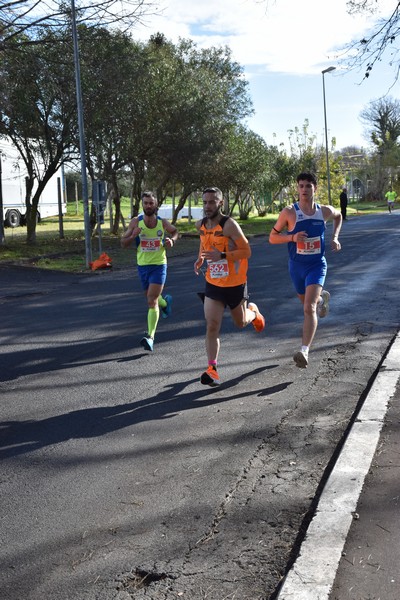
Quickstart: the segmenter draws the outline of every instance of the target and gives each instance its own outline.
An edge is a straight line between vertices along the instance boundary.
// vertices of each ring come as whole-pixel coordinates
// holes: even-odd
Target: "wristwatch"
[[[224,259],[226,259],[226,254],[225,252],[221,252],[220,255],[221,260]]]

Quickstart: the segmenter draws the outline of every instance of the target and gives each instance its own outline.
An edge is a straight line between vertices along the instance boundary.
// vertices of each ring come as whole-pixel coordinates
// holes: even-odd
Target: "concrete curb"
[[[355,422],[351,429],[341,452],[323,490],[314,516],[309,526],[298,557],[286,577],[278,595],[278,600],[328,600],[333,584],[364,481],[372,462],[378,443],[389,401],[394,395],[400,375],[400,334],[398,333],[379,371]]]

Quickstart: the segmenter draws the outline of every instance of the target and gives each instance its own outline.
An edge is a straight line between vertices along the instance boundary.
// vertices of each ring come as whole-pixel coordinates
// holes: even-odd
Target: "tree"
[[[398,81],[400,65],[399,60],[400,51],[397,42],[400,31],[400,2],[394,0],[392,14],[386,19],[380,19],[364,38],[353,41],[345,47],[346,52],[346,56],[343,61],[351,67],[360,67],[364,68],[364,78],[368,78],[377,64],[383,61],[388,54],[388,61],[390,66],[394,68],[394,82]],[[378,0],[348,0],[347,5],[350,14],[361,13],[375,13],[379,6]]]
[[[49,0],[45,2],[34,0],[9,0],[0,5],[0,51],[27,45],[36,45],[42,43],[43,36],[48,29],[55,29],[65,32],[70,21],[71,9],[70,3],[60,0]],[[86,23],[88,27],[96,28],[100,26],[104,28],[110,25],[129,28],[139,21],[146,14],[151,14],[150,10],[155,8],[154,3],[146,0],[105,0],[82,0],[76,10],[78,24]]]
[[[247,84],[242,75],[242,67],[232,60],[229,48],[211,48],[199,50],[191,40],[181,40],[176,46],[159,34],[151,38],[145,49],[149,58],[148,66],[140,78],[139,89],[146,93],[138,98],[134,119],[138,126],[132,126],[130,133],[133,152],[136,156],[136,163],[146,164],[146,178],[158,192],[159,198],[164,196],[166,187],[175,182],[180,184],[182,192],[173,217],[173,223],[189,195],[213,177],[213,166],[225,143],[228,131],[251,113],[251,105],[247,90]]]
[[[260,175],[266,169],[267,149],[265,141],[257,134],[242,125],[238,125],[232,128],[224,144],[223,150],[218,155],[214,168],[214,179],[225,192],[225,196],[233,195],[233,202],[229,208],[230,214],[238,206],[240,219],[247,219],[254,203],[254,195]]]
[[[382,150],[386,153],[390,153],[399,144],[400,136],[400,100],[389,97],[371,101],[368,105],[360,114],[360,119],[366,127],[366,131],[372,144],[378,149]]]
[[[360,117],[361,121],[365,124],[367,133],[375,150],[372,162],[374,175],[372,179],[373,185],[370,191],[376,198],[382,198],[384,189],[393,178],[397,172],[400,159],[400,100],[387,97],[370,102],[366,108],[361,112]]]
[[[130,36],[118,31],[112,32],[102,28],[93,30],[81,25],[79,29],[80,44],[82,91],[85,114],[86,160],[88,171],[92,180],[99,179],[108,182],[109,194],[115,207],[115,216],[112,220],[112,232],[117,234],[121,217],[119,178],[127,169],[130,163],[129,144],[130,131],[137,126],[135,113],[138,103],[138,79],[140,72],[146,70],[146,64],[142,58],[142,46],[133,42]]]
[[[202,184],[225,140],[227,130],[252,111],[241,66],[232,61],[229,48],[200,50],[190,41],[181,40],[176,46],[159,34],[145,44],[133,42],[131,38],[123,33],[91,28],[81,25],[79,29],[81,52],[81,76],[87,140],[87,164],[91,177],[106,180],[112,187],[116,212],[114,231],[118,230],[119,204],[119,176],[126,178],[132,168],[135,203],[134,210],[138,210],[142,186],[151,179],[161,198],[167,185],[174,181],[182,183],[182,196],[178,210],[192,191]],[[5,61],[1,63],[0,73],[5,83],[0,92],[0,133],[11,137],[21,152],[29,172],[26,200],[29,215],[35,214],[42,186],[62,163],[74,157],[78,152],[72,50],[63,31],[48,30],[37,45],[24,45],[4,51]],[[34,153],[39,150],[46,168],[42,174],[33,167]],[[34,244],[36,221],[29,216],[28,239]],[[34,180],[39,182],[38,193],[32,194]]]
[[[308,171],[312,171],[316,172],[316,154],[315,150],[316,142],[316,138],[315,134],[309,134],[309,122],[306,118],[300,130],[297,126],[293,130],[289,130],[289,140],[291,152],[291,155],[297,159],[297,172]],[[296,186],[295,185],[297,191],[297,184]]]
[[[270,145],[267,149],[267,156],[264,171],[260,176],[257,185],[255,196],[255,202],[259,215],[263,216],[269,208],[273,211],[277,205],[284,204],[284,198],[287,188],[292,185],[298,172],[298,158],[292,155],[288,155],[284,148]]]
[[[42,38],[39,46],[23,45],[18,52],[11,50],[3,52],[0,64],[0,78],[3,83],[2,92],[0,96],[0,135],[8,136],[17,148],[25,165],[28,175],[26,181],[25,199],[27,210],[27,242],[34,244],[36,240],[36,220],[39,198],[46,184],[64,162],[74,158],[73,141],[76,137],[76,101],[73,86],[72,48],[55,32],[48,30]]]
[[[160,204],[173,181],[179,184],[182,192],[173,221],[192,191],[203,185],[205,175],[210,170],[216,155],[222,149],[227,128],[249,114],[251,109],[245,81],[242,76],[242,68],[231,59],[230,51],[226,48],[199,50],[192,41],[182,40],[176,45],[169,41],[161,34],[156,34],[146,43],[137,43],[124,34],[116,32],[98,31],[95,35],[85,27],[80,31],[83,90],[87,128],[88,167],[92,177],[96,176],[107,180],[112,187],[116,214],[113,232],[118,232],[119,181],[122,175],[126,178],[131,168],[133,185],[133,214],[138,213],[142,187],[156,189]]]

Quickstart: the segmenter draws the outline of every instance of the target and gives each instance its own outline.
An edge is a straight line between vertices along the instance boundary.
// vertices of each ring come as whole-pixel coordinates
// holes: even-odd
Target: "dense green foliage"
[[[198,194],[204,185],[218,185],[224,193],[226,212],[236,211],[241,219],[246,220],[253,214],[265,215],[296,199],[295,177],[300,171],[313,170],[319,176],[318,199],[325,204],[329,199],[325,148],[317,145],[315,136],[309,134],[307,119],[302,127],[289,130],[289,153],[283,146],[267,145],[263,139],[244,125],[245,119],[253,111],[242,67],[232,59],[229,47],[200,49],[191,41],[183,39],[174,44],[159,33],[145,42],[136,42],[124,32],[80,24],[79,29],[80,71],[83,100],[87,167],[91,179],[107,182],[107,192],[113,203],[112,231],[117,234],[126,217],[121,207],[122,195],[129,196],[129,215],[138,214],[142,189],[154,189],[161,205],[172,193],[176,199],[174,223],[190,195]],[[30,38],[29,31],[13,36],[14,44],[3,50],[0,65],[0,136],[7,136],[17,146],[27,170],[26,193],[28,243],[36,243],[36,212],[41,191],[62,164],[77,168],[80,148],[76,102],[73,48],[69,24],[57,28],[45,27]],[[400,101],[384,98],[371,104],[362,114],[370,135],[371,152],[353,147],[338,153],[334,138],[330,142],[329,152],[331,202],[337,206],[341,189],[347,185],[350,197],[382,199],[389,183],[398,191],[398,167],[400,155]],[[96,221],[92,206],[92,227]]]

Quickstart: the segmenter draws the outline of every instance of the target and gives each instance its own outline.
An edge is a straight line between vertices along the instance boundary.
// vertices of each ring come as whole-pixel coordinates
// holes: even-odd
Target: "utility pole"
[[[90,224],[88,189],[86,163],[86,155],[84,131],[83,111],[81,85],[79,54],[77,35],[76,17],[75,4],[74,0],[71,0],[72,24],[72,30],[74,54],[77,105],[78,117],[79,140],[80,144],[81,166],[82,189],[84,216],[85,241],[86,259],[86,267],[88,268],[92,258],[91,247]]]
[[[5,243],[4,226],[4,220],[3,205],[2,184],[2,169],[1,152],[0,154],[0,245],[2,245]]]
[[[329,159],[328,140],[328,136],[327,123],[326,110],[325,89],[325,85],[324,74],[334,71],[337,67],[332,66],[322,71],[323,89],[323,104],[324,110],[325,132],[325,144],[326,156],[327,176],[328,198],[328,203],[331,204],[331,196],[330,173]]]

